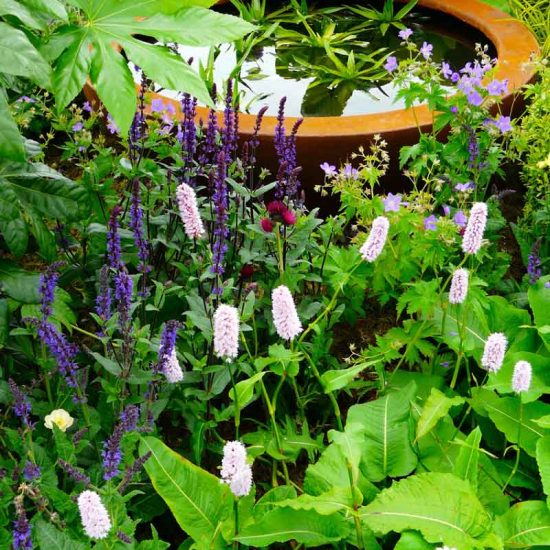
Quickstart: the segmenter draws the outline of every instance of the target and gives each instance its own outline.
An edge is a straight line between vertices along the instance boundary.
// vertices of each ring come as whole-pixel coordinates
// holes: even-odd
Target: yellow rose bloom
[[[70,416],[68,412],[63,409],[54,409],[50,414],[45,416],[44,421],[45,428],[52,429],[54,423],[61,431],[65,432],[74,422],[74,418]]]

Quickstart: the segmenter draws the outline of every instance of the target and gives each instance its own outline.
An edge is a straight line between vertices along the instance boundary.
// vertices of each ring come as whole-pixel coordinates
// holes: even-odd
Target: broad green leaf
[[[34,524],[34,537],[40,548],[60,550],[85,550],[89,547],[84,543],[76,541],[69,536],[66,531],[62,531],[58,529],[50,523],[42,519],[38,519]]]
[[[109,372],[115,376],[120,376],[122,370],[119,364],[112,360],[96,352],[91,352],[91,354],[101,366],[105,368]]]
[[[550,281],[550,276],[546,276],[538,279],[538,280],[535,284],[530,286],[528,292],[529,303],[533,312],[536,326],[540,328],[550,325],[550,293],[544,285]],[[547,349],[550,350],[550,333],[548,332],[539,330],[539,333],[545,344]]]
[[[170,449],[161,441],[152,437],[143,437],[140,444],[140,452],[143,456],[148,451],[152,453],[151,457],[145,464],[145,469],[150,478],[155,489],[167,504],[181,528],[189,534],[197,543],[214,549],[225,548],[225,544],[220,540],[219,532],[222,521],[231,513],[233,498],[227,485],[220,482],[219,478],[193,464]]]
[[[296,498],[283,500],[277,503],[277,506],[291,508],[295,510],[312,510],[321,515],[330,515],[340,511],[346,513],[353,513],[353,508],[354,500],[350,488],[334,487],[329,492],[314,496],[313,495],[303,494]],[[360,502],[362,502],[362,495],[356,495]]]
[[[408,474],[416,468],[417,458],[411,444],[410,422],[411,402],[414,398],[416,386],[413,382],[399,392],[392,392],[383,397],[367,403],[353,406],[349,409],[346,427],[355,424],[361,428],[363,439],[362,463],[369,481],[380,481],[387,477],[400,477]]]
[[[43,216],[56,218],[66,221],[76,219],[87,207],[85,199],[86,191],[84,187],[66,178],[54,170],[43,164],[37,163],[8,163],[0,166],[0,201],[14,199],[20,202],[22,207],[31,207]]]
[[[547,497],[547,502],[550,502],[550,436],[546,436],[538,440],[536,448],[536,458],[543,487],[544,492]]]
[[[539,546],[550,545],[550,512],[545,502],[541,501],[525,501],[519,503],[514,506],[505,514],[497,519],[496,525],[497,531],[502,538],[506,548],[531,548],[534,546]]]
[[[419,439],[429,432],[438,422],[441,418],[445,417],[452,407],[464,404],[464,399],[458,396],[450,398],[436,388],[432,388],[431,394],[425,402],[420,416],[417,423],[416,439]]]
[[[86,81],[89,72],[91,61],[91,43],[90,32],[88,28],[80,28],[82,29],[68,30],[63,35],[64,40],[62,43],[65,48],[63,52],[57,59],[53,72],[53,84],[56,102],[58,109],[61,110],[77,96]],[[69,37],[72,41],[71,45],[66,45]],[[53,38],[55,40],[55,34]]]
[[[100,41],[92,59],[91,76],[96,88],[99,97],[119,127],[122,135],[126,135],[130,128],[136,111],[137,103],[136,86],[126,61],[119,52],[110,45],[108,40]]]
[[[529,391],[522,393],[522,401],[526,403],[537,400],[543,394],[550,393],[550,369],[548,368],[550,361],[548,358],[538,354],[521,351],[513,353],[508,352],[501,368],[497,373],[491,373],[485,388],[495,390],[500,394],[507,393],[513,393],[511,382],[515,364],[521,360],[528,361],[532,366],[532,379]]]
[[[265,372],[261,372],[254,375],[246,380],[241,381],[236,384],[236,390],[238,401],[239,408],[241,409],[245,407],[249,404],[252,399],[256,383],[263,378],[266,373]],[[234,400],[235,396],[233,389],[232,388],[229,392],[230,399]]]
[[[319,495],[331,491],[335,486],[349,490],[350,482],[347,464],[348,457],[343,454],[341,447],[331,444],[323,452],[318,461],[314,464],[310,464],[307,469],[304,482],[304,491],[309,494],[314,495]],[[366,478],[360,470],[356,485],[362,493],[365,501],[370,501],[378,493],[378,489],[370,482]]]
[[[394,550],[433,550],[433,545],[425,541],[421,534],[415,531],[404,531],[399,540],[395,546]]]
[[[545,429],[550,429],[550,415],[547,415],[540,418],[536,419],[533,420],[534,423]]]
[[[0,286],[3,290],[10,298],[23,303],[31,304],[40,302],[40,297],[38,292],[39,280],[39,274],[29,272],[22,269],[14,263],[7,260],[0,259]]]
[[[295,499],[297,495],[295,488],[287,485],[281,485],[283,486],[278,486],[271,489],[260,498],[256,503],[253,509],[254,518],[257,520],[264,516],[264,515],[277,507],[277,503],[286,499]]]
[[[6,23],[0,21],[0,72],[29,78],[42,87],[47,88],[51,87],[51,70],[48,64],[32,44],[23,32],[10,26]]]
[[[461,444],[460,450],[455,463],[454,472],[456,476],[469,482],[474,491],[478,491],[477,490],[479,455],[479,448],[481,440],[481,431],[479,427],[476,427]]]
[[[0,349],[4,346],[7,340],[9,331],[9,325],[10,317],[8,307],[8,301],[4,298],[0,298]]]
[[[341,540],[347,537],[351,527],[342,515],[336,514],[327,516],[318,514],[311,510],[294,510],[290,508],[280,508],[267,513],[260,521],[245,528],[236,539],[243,544],[261,548],[277,542],[282,543],[292,540],[310,546],[320,546]]]
[[[172,42],[194,46],[211,46],[227,42],[232,42],[253,31],[255,27],[241,18],[215,12],[199,7],[192,7],[178,11],[172,15],[158,13],[136,23],[135,28],[137,33],[154,37],[163,42]],[[111,18],[110,27],[115,23]]]
[[[58,0],[22,0],[20,1],[33,11],[33,13],[38,13],[47,19],[56,18],[62,21],[68,21],[68,16],[66,10],[62,3]]]
[[[471,403],[476,412],[487,414],[494,423],[498,430],[505,434],[508,440],[513,443],[518,443],[518,434],[520,447],[526,451],[530,456],[535,456],[536,446],[538,439],[550,434],[550,430],[542,428],[532,421],[550,413],[550,405],[539,401],[523,404],[522,420],[520,424],[520,397],[508,397],[500,398],[494,392],[480,388],[473,388]]]
[[[325,371],[321,376],[325,393],[327,393],[338,390],[345,387],[349,384],[364,370],[378,363],[380,360],[373,360],[360,363],[357,365],[346,369]]]
[[[11,115],[3,90],[0,88],[0,158],[3,158],[15,161],[25,161],[25,151],[22,137],[14,120]]]
[[[23,23],[29,27],[40,30],[44,30],[45,26],[45,22],[34,14],[25,6],[23,2],[14,0],[0,0],[0,16],[5,15],[11,15],[16,17]]]
[[[28,217],[29,215],[31,231],[37,242],[40,254],[47,262],[51,262],[55,261],[58,255],[57,252],[57,246],[55,237],[45,224],[41,216],[38,215],[29,208],[27,210]]]
[[[20,215],[18,208],[13,208],[15,211],[14,217],[9,220],[0,219],[0,231],[11,253],[16,257],[20,257],[26,252],[29,238],[29,234],[27,225],[23,219],[16,217]],[[0,196],[0,211],[6,212],[7,203]],[[14,205],[8,205],[12,207]]]
[[[375,533],[385,534],[391,531],[400,532],[411,530],[419,530],[427,541],[433,543],[440,543],[463,550],[491,547],[496,538],[492,533],[492,520],[480,503],[467,482],[451,474],[441,473],[426,473],[415,475],[395,483],[389,488],[381,492],[372,503],[361,509],[360,513],[362,518]]]

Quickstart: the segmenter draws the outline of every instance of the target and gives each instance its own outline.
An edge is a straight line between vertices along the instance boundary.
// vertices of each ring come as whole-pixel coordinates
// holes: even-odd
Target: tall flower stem
[[[517,472],[519,466],[519,462],[521,453],[520,440],[522,426],[523,416],[523,400],[520,395],[520,406],[518,426],[517,446],[516,457],[513,469],[508,478],[503,486],[502,490],[503,494],[510,483],[514,477]]]
[[[316,365],[302,345],[299,345],[300,349],[306,358],[310,367],[323,391],[323,392],[327,394],[332,405],[339,432],[344,432],[344,427],[342,422],[341,413],[337,400],[333,392],[326,389]],[[358,548],[362,550],[364,547],[361,522],[358,513],[360,503],[356,503],[354,497],[356,485],[352,465],[346,456],[346,466],[347,468],[351,494],[354,501],[353,506],[354,512],[353,516],[357,537]]]
[[[240,412],[238,396],[233,372],[232,368],[232,364],[229,364],[228,367],[230,375],[234,398],[235,414],[234,416],[235,420],[235,439],[237,440],[239,439],[240,421]]]
[[[239,512],[238,507],[239,503],[238,498],[234,500],[234,506],[233,504],[234,511],[234,515],[235,529],[234,538],[238,537],[239,531]],[[232,546],[234,550],[237,550],[239,547],[239,542],[235,540],[234,539]]]

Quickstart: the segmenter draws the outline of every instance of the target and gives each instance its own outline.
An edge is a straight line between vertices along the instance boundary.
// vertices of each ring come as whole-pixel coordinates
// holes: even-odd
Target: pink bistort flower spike
[[[170,355],[165,355],[165,360],[163,366],[163,371],[167,381],[172,384],[182,381],[184,376],[182,369],[177,358],[176,351],[174,347]]]
[[[291,292],[285,285],[281,285],[272,291],[272,313],[273,319],[277,333],[280,337],[286,340],[291,340],[302,332],[303,328],[299,319]]]
[[[383,216],[378,216],[373,222],[371,230],[366,241],[360,249],[360,252],[364,260],[368,262],[372,262],[379,256],[382,251],[386,241],[389,229],[389,220]]]
[[[487,339],[481,361],[482,366],[487,370],[494,373],[498,372],[502,366],[507,346],[507,340],[504,334],[500,333],[492,333]]]
[[[178,187],[176,191],[176,196],[181,219],[184,225],[185,231],[188,237],[193,239],[202,237],[205,232],[201,217],[198,209],[196,195],[192,187],[182,182]]]
[[[78,497],[77,501],[83,528],[87,536],[94,539],[101,539],[106,538],[112,526],[108,513],[99,496],[96,492],[89,490],[84,490]]]
[[[469,272],[465,269],[462,268],[455,270],[452,277],[449,295],[449,302],[452,304],[459,304],[463,303],[467,295],[468,289]]]
[[[229,485],[232,492],[235,496],[245,496],[249,494],[252,484],[252,471],[250,466],[247,461],[247,455],[245,446],[240,441],[230,441],[225,444],[224,448],[220,475],[223,482]]]
[[[232,306],[221,304],[217,309],[214,315],[214,352],[217,357],[224,358],[229,361],[237,357],[238,353],[239,321],[238,310]]]
[[[462,249],[465,254],[476,254],[481,247],[487,220],[488,211],[486,203],[475,203],[472,207],[463,237],[462,244]]]
[[[528,391],[530,389],[532,376],[532,367],[530,363],[523,360],[519,360],[515,365],[512,378],[512,388],[515,393],[520,393]]]

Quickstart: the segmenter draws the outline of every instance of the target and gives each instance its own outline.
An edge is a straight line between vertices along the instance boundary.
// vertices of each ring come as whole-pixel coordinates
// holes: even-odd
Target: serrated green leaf
[[[341,540],[347,537],[351,527],[341,515],[337,514],[327,516],[320,515],[311,510],[294,510],[290,508],[275,509],[268,513],[259,521],[245,528],[236,539],[243,544],[262,548],[277,542],[282,543],[293,540],[311,546],[318,546]]]
[[[193,464],[167,447],[162,441],[152,437],[143,437],[140,444],[140,453],[152,452],[151,458],[145,463],[145,469],[155,489],[169,507],[178,523],[199,545],[214,549],[221,549],[227,547],[219,535],[221,522],[231,513],[233,500],[228,485],[224,484],[215,476]]]
[[[464,404],[464,399],[459,396],[449,397],[444,394],[436,388],[432,388],[430,395],[424,404],[422,411],[417,423],[416,439],[418,440],[430,431],[436,425],[438,421],[446,415],[452,407]]]
[[[420,531],[427,542],[440,543],[463,550],[491,547],[496,540],[492,530],[492,521],[490,515],[483,508],[467,482],[451,474],[441,473],[425,473],[415,475],[395,483],[388,489],[382,491],[373,502],[360,510],[361,517],[375,533],[385,534],[391,531],[400,532],[411,530]]]

